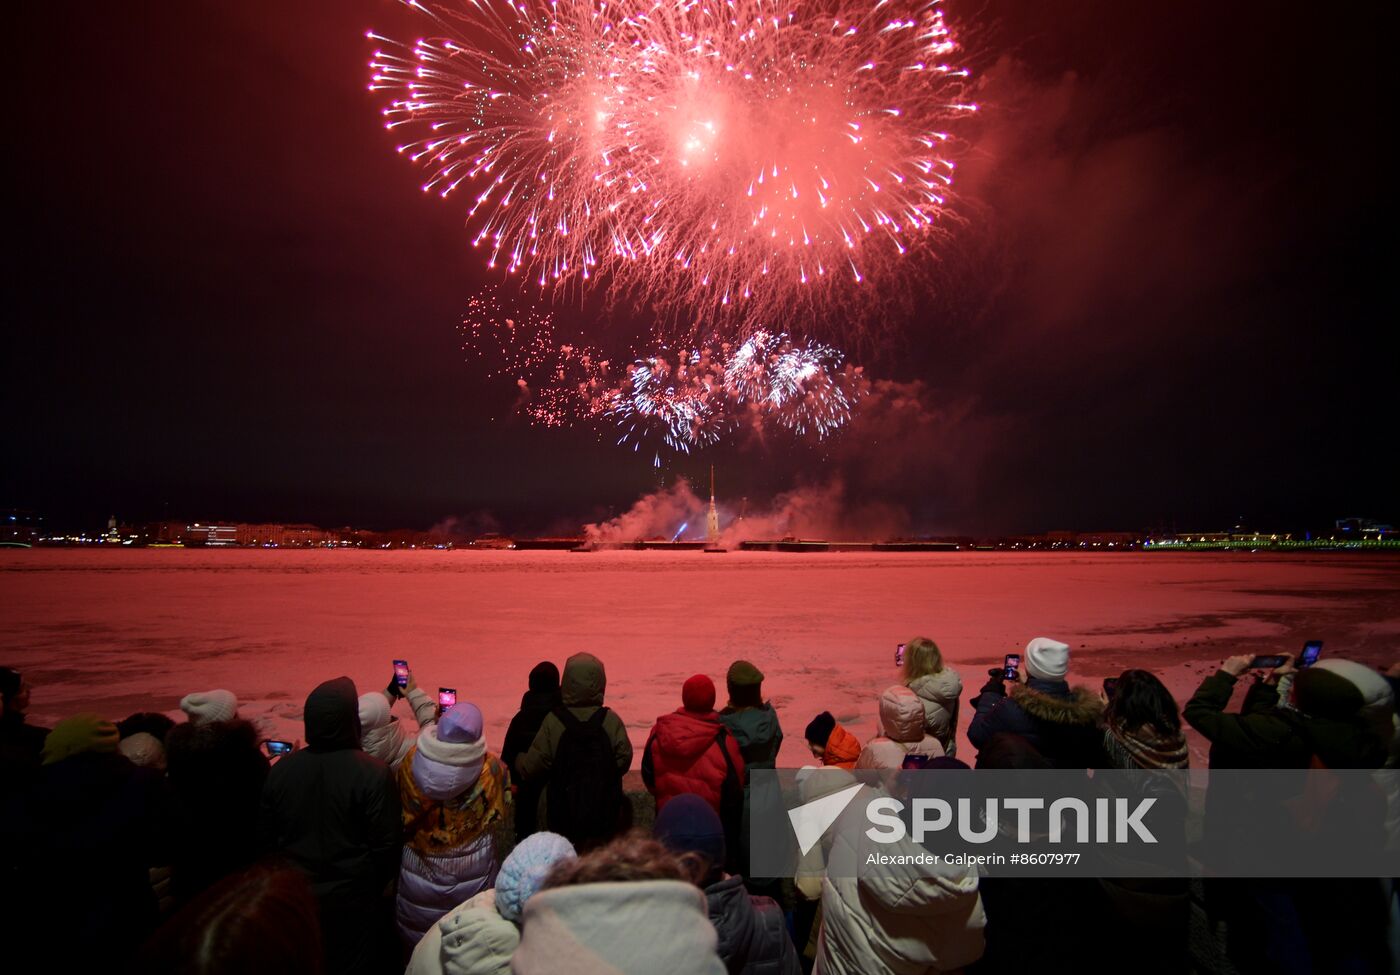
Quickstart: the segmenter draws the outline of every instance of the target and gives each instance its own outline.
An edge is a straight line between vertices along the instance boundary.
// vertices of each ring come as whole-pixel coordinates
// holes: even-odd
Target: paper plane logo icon
[[[804,804],[788,811],[789,817],[802,854],[806,854],[818,843],[825,832],[843,812],[863,786],[859,782],[839,791]]]

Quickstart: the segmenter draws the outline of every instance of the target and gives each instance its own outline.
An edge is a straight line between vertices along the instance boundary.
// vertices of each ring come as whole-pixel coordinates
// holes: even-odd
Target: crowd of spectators
[[[227,689],[189,694],[178,704],[184,720],[142,711],[117,722],[86,712],[41,729],[28,722],[31,688],[20,672],[0,667],[0,762],[10,904],[5,913],[25,942],[114,969],[153,972],[500,973],[830,975],[1043,971],[1191,971],[1191,886],[1182,878],[1016,878],[951,864],[842,877],[822,868],[843,850],[816,848],[792,878],[749,877],[750,772],[776,768],[784,731],[756,664],[737,659],[724,676],[725,699],[707,674],[684,681],[676,710],[656,717],[639,756],[645,798],[624,788],[635,756],[626,721],[607,704],[604,661],[583,653],[535,666],[498,754],[487,740],[482,710],[466,700],[442,708],[408,674],[363,695],[347,676],[321,682],[305,699],[303,738],[287,753],[271,753]],[[812,767],[843,769],[1188,769],[1188,725],[1208,743],[1212,769],[1378,769],[1396,764],[1396,677],[1342,658],[1256,671],[1238,712],[1229,703],[1254,658],[1229,656],[1182,707],[1151,671],[1130,668],[1100,691],[1072,682],[1070,646],[1044,637],[1029,641],[1020,668],[995,668],[963,707],[964,683],[929,638],[905,643],[900,679],[878,693],[878,733],[863,742],[826,710],[803,726]],[[1236,971],[1390,972],[1396,898],[1389,881],[1207,880],[1201,902]],[[804,801],[819,798],[834,787],[829,773],[799,776]],[[962,714],[973,756],[957,756]]]

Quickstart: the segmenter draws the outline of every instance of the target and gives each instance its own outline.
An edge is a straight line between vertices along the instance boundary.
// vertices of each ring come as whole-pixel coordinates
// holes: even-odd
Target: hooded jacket
[[[858,739],[837,722],[827,741],[821,759],[823,766],[850,769],[854,768],[862,749],[861,744]]]
[[[882,734],[868,742],[858,756],[854,768],[900,769],[906,755],[915,754],[932,758],[944,754],[942,746],[935,737],[926,733],[924,703],[910,688],[896,684],[882,693],[879,704],[880,723]]]
[[[908,682],[907,686],[919,697],[923,705],[925,730],[939,741],[945,754],[953,757],[956,749],[956,719],[959,701],[963,688],[961,677],[956,670],[946,666],[937,673],[923,675]]]
[[[865,866],[869,854],[915,855],[927,852],[907,838],[898,844],[876,844],[855,824],[847,823],[830,831],[829,869],[821,884],[822,925],[813,975],[918,975],[965,967],[980,957],[984,947],[983,931],[986,922],[978,890],[978,867],[946,864]],[[866,787],[847,807],[841,818],[863,816],[863,809],[878,793]],[[836,783],[829,780],[818,785],[827,791]]]
[[[543,783],[538,780],[522,784],[517,769],[517,759],[529,749],[547,716],[562,703],[559,670],[552,662],[542,662],[532,669],[529,676],[528,690],[522,695],[520,708],[509,724],[502,747],[501,760],[511,773],[517,789],[516,801],[514,805],[516,839],[521,839],[536,831],[539,802]]]
[[[581,721],[586,721],[604,702],[606,675],[602,662],[591,654],[582,653],[571,656],[565,664],[561,684],[562,705]],[[544,782],[539,801],[537,825],[540,829],[548,828],[545,813],[547,806],[547,782],[565,726],[555,713],[550,713],[544,719],[529,749],[518,757],[514,771],[518,772],[522,783]],[[602,723],[613,745],[613,753],[620,774],[625,774],[632,762],[633,751],[624,723],[614,710],[609,711]]]
[[[1019,735],[1058,769],[1101,768],[1106,765],[1100,724],[1103,712],[1103,703],[1097,694],[1084,687],[1071,688],[1067,682],[1030,677],[1025,684],[1013,683],[1008,692],[1001,677],[993,677],[974,701],[976,711],[968,730],[969,741],[979,749],[995,735],[1005,733]]]
[[[396,771],[417,738],[417,730],[410,732],[402,721],[391,713],[393,704],[383,692],[375,691],[360,696],[358,700],[358,714],[361,726],[361,747],[368,754],[383,761]],[[418,730],[436,719],[436,704],[420,687],[408,691],[407,697]]]
[[[705,898],[694,885],[675,880],[647,880],[643,881],[592,883],[541,890],[525,904],[520,944],[510,961],[513,975],[554,975],[562,970],[577,975],[725,975],[726,969],[716,952],[717,934],[706,914]]]
[[[751,895],[745,887],[743,876],[732,875],[705,888],[708,914],[718,937],[717,950],[730,975],[799,975],[801,968],[796,949],[788,932],[782,908],[771,898]]]
[[[520,940],[519,927],[501,916],[495,906],[493,891],[486,890],[450,911],[428,930],[413,952],[404,975],[510,975],[510,959]]]
[[[285,756],[270,769],[263,791],[259,823],[263,848],[280,853],[308,874],[315,894],[326,910],[330,905],[371,906],[398,867],[400,840],[400,805],[393,776],[386,764],[362,752],[355,688],[350,678],[342,677],[320,684],[307,698],[304,714],[306,747]]]
[[[172,881],[176,897],[187,899],[228,875],[249,866],[257,856],[257,826],[259,803],[270,765],[259,746],[256,728],[244,719],[177,724],[166,736],[166,765],[170,783],[181,800],[181,826],[174,860]]]
[[[499,865],[494,834],[506,817],[509,797],[509,778],[498,758],[485,752],[484,739],[459,743],[440,741],[437,724],[431,724],[421,731],[418,744],[409,752],[398,773],[406,841],[402,855],[396,906],[397,925],[405,944],[413,945],[451,908],[494,886]]]
[[[746,781],[744,761],[738,744],[723,725],[714,711],[696,712],[682,708],[658,718],[649,736],[642,762],[642,777],[648,789],[655,796],[658,814],[670,799],[683,793],[694,793],[704,799],[720,816],[722,788],[731,762],[735,769],[740,787]],[[738,823],[726,824],[737,831]],[[728,752],[729,763],[722,748]]]

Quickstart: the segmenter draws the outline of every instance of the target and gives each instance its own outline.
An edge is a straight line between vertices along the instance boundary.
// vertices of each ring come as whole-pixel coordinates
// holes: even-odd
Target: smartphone
[[[1298,660],[1297,666],[1300,668],[1306,668],[1312,666],[1318,659],[1322,650],[1323,645],[1323,641],[1317,640],[1305,642],[1303,650]]]
[[[1021,654],[1007,654],[1004,658],[1003,673],[1004,679],[1009,680],[1016,680],[1021,660]]]
[[[293,743],[282,740],[265,740],[264,745],[267,752],[270,756],[281,756],[291,753],[294,749]]]
[[[1119,679],[1111,677],[1104,679],[1103,684],[1104,693],[1107,698],[1112,699],[1116,692]]]
[[[453,688],[440,687],[438,700],[440,708],[445,711],[454,706],[457,702],[456,690]]]
[[[1253,658],[1249,665],[1249,669],[1273,669],[1284,665],[1287,659],[1285,655],[1261,655]]]
[[[896,648],[895,659],[896,666],[902,666],[904,661],[905,647],[905,643],[899,643]]]
[[[406,687],[409,679],[409,671],[407,661],[400,659],[393,660],[395,681],[400,688]]]

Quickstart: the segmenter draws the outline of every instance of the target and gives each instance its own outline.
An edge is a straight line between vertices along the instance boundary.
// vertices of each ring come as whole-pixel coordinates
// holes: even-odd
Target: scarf
[[[1161,735],[1153,725],[1144,725],[1131,731],[1110,725],[1104,731],[1104,744],[1112,766],[1121,769],[1183,769],[1189,766],[1189,751],[1184,736],[1179,732],[1173,735]]]

